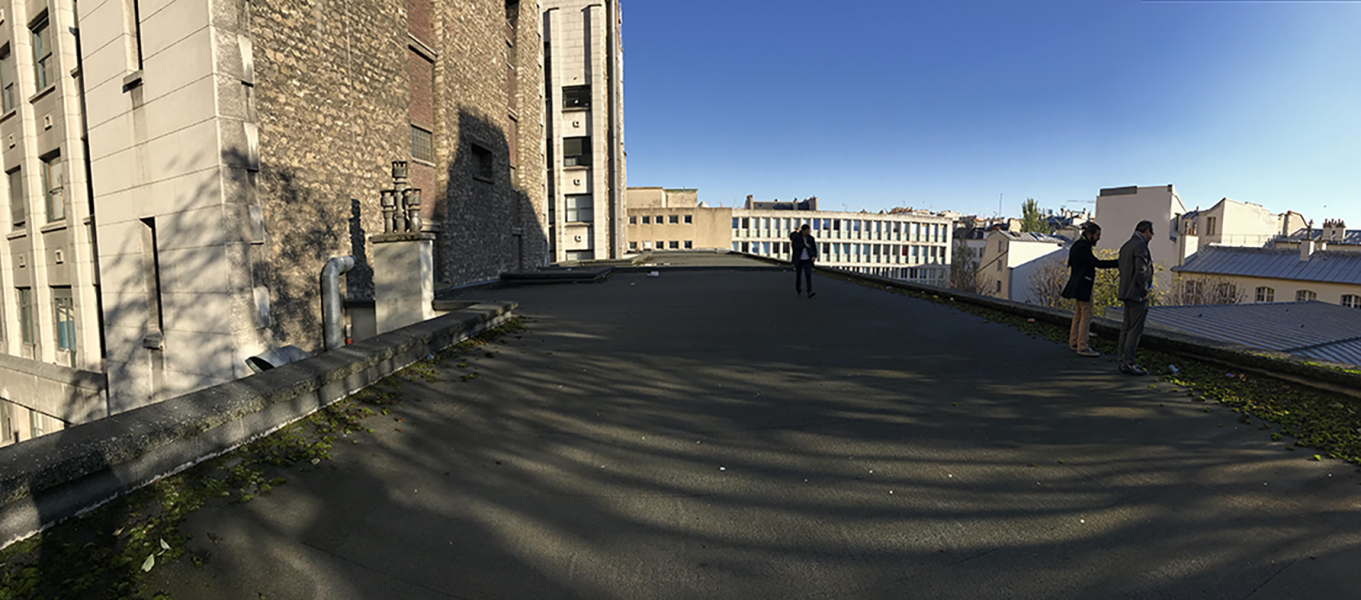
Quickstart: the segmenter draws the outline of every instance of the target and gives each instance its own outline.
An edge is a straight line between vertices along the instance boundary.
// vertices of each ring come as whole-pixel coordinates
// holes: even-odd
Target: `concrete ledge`
[[[107,379],[104,373],[85,371],[59,365],[45,363],[4,354],[0,354],[0,397],[30,409],[57,417],[66,422],[78,424],[107,416]]]
[[[574,283],[594,283],[604,280],[615,268],[608,266],[582,266],[580,267],[556,267],[537,270],[508,272],[502,274],[500,278],[502,283],[520,285]]]
[[[270,433],[378,381],[401,368],[508,320],[517,304],[509,302],[479,304],[262,373],[71,428],[0,449],[0,541],[4,546],[109,500]]]

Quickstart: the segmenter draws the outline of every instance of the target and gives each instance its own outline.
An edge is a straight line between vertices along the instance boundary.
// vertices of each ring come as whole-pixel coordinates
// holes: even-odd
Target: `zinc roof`
[[[1185,265],[1171,269],[1176,272],[1215,275],[1228,275],[1290,280],[1351,284],[1361,285],[1361,253],[1349,252],[1316,251],[1306,260],[1301,260],[1299,250],[1286,249],[1209,246],[1200,250],[1187,259]]]
[[[1153,325],[1211,339],[1340,363],[1361,366],[1361,310],[1317,301],[1301,302],[1179,306],[1156,306],[1150,308],[1148,320]]]

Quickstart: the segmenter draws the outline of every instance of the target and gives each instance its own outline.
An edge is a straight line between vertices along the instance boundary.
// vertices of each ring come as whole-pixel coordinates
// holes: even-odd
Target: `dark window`
[[[679,242],[677,241],[670,241],[669,244],[669,249],[679,249]]]
[[[475,176],[487,180],[493,180],[495,173],[494,167],[495,163],[493,154],[489,149],[473,144],[471,147],[472,154],[474,159],[473,164]]]
[[[31,288],[17,288],[21,338],[21,340],[24,344],[31,345],[34,343],[34,321],[33,298]]]
[[[688,241],[684,241],[684,248],[687,249],[692,249],[693,247],[693,241],[692,241],[686,240]]]
[[[679,215],[669,215],[668,219],[668,223],[673,224],[679,224]]]
[[[52,72],[52,41],[51,30],[49,26],[48,17],[44,14],[32,28],[32,38],[35,75],[36,91],[42,91],[55,82],[51,76]]]
[[[566,222],[589,222],[593,221],[593,204],[591,195],[569,195],[565,197],[566,209]]]
[[[13,229],[23,228],[26,220],[25,205],[21,173],[20,169],[16,169],[8,172],[9,196],[12,224]]]
[[[57,349],[73,353],[76,351],[76,340],[75,315],[71,287],[52,288]]]
[[[637,217],[635,216],[629,216],[629,224],[632,225],[637,224]]]
[[[47,218],[48,223],[65,220],[63,192],[63,175],[60,155],[53,155],[47,158],[42,159],[41,164],[42,168],[41,172]]]
[[[693,222],[693,217],[694,216],[686,214],[688,215],[684,215],[684,223],[687,224],[692,224]]]
[[[587,137],[571,137],[563,139],[564,166],[591,166],[591,139],[588,135]]]
[[[649,216],[643,216],[642,219],[642,224],[651,224],[651,217]]]
[[[433,143],[433,138],[431,132],[415,126],[411,126],[411,151],[413,159],[429,162],[434,162]]]
[[[16,108],[15,85],[15,59],[9,47],[0,48],[0,112],[8,113]]]
[[[589,85],[583,85],[581,86],[568,86],[563,88],[563,108],[590,108],[591,89]]]

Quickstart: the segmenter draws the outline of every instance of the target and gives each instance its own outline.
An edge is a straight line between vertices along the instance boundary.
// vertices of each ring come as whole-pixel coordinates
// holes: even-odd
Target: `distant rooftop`
[[[1361,310],[1317,301],[1304,302],[1179,306],[1157,306],[1150,308],[1148,321],[1155,326],[1201,337],[1262,349],[1289,353],[1303,357],[1351,365],[1361,366]]]
[[[1288,240],[1299,241],[1309,239],[1326,242],[1332,244],[1361,245],[1361,230],[1353,229],[1342,231],[1337,237],[1325,236],[1325,231],[1319,228],[1302,229],[1288,236]]]
[[[817,205],[817,198],[814,196],[802,201],[796,200],[788,202],[774,201],[755,201],[752,197],[748,195],[744,208],[750,210],[783,210],[814,211],[818,210]]]
[[[1316,251],[1306,260],[1300,260],[1300,251],[1287,249],[1210,246],[1201,249],[1186,260],[1185,265],[1172,268],[1176,272],[1212,275],[1240,276],[1330,283],[1361,284],[1361,254],[1350,252]]]
[[[1035,242],[1061,244],[1066,244],[1071,241],[1061,236],[1031,232],[1014,232],[1002,230],[996,230],[1013,241],[1024,242]]]

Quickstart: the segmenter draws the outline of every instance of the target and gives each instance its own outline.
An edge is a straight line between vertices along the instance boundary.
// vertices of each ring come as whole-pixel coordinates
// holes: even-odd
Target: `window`
[[[494,179],[495,171],[495,163],[493,154],[490,149],[474,144],[471,147],[473,158],[474,175],[479,178],[490,181]]]
[[[655,223],[660,225],[664,223],[665,222],[664,217],[663,215],[657,215],[655,218]]]
[[[1342,295],[1341,302],[1342,306],[1361,309],[1361,296],[1355,295]]]
[[[1274,289],[1272,288],[1263,286],[1256,288],[1256,302],[1262,303],[1265,302],[1274,302]]]
[[[573,137],[563,138],[563,162],[564,166],[591,166],[591,138],[587,136],[585,137]]]
[[[686,224],[693,224],[693,215],[686,214],[688,215],[684,215],[683,222]]]
[[[641,217],[642,221],[642,224],[651,224],[651,217],[649,216],[643,216]]]
[[[996,271],[997,270],[998,272],[1002,272],[1003,268],[1003,263],[1001,260],[997,260],[999,261],[996,261],[997,267]]]
[[[655,248],[659,250],[661,250],[665,248],[665,242],[663,241],[656,241],[655,244]]]
[[[592,197],[589,195],[569,195],[565,197],[566,205],[566,220],[569,222],[589,222],[593,221],[593,214]]]
[[[0,112],[7,113],[16,108],[15,85],[15,59],[8,45],[0,49]]]
[[[684,249],[693,249],[693,241],[687,240],[682,243],[684,244],[683,245]],[[786,245],[787,247],[787,242]]]
[[[733,217],[732,220],[732,228],[734,229],[738,229],[739,227],[740,221],[738,217]]]
[[[679,241],[670,241],[669,244],[669,249],[679,249]]]
[[[8,401],[0,400],[0,446],[6,445],[18,441],[17,436],[12,419],[12,406]]]
[[[638,250],[638,242],[629,242],[629,246],[630,250],[634,251]]]
[[[431,132],[413,125],[411,128],[411,154],[413,159],[428,162],[434,162],[433,145],[433,138]]]
[[[563,88],[563,108],[590,108],[591,90],[590,85],[582,85],[580,86],[567,86]]]
[[[31,288],[17,288],[21,338],[22,344],[31,345],[35,342],[34,323],[33,298]]]
[[[1216,217],[1207,217],[1206,222],[1207,220],[1206,235],[1208,236],[1212,236],[1216,235]]]
[[[1004,245],[1005,240],[1001,239],[999,239],[997,243],[997,251],[1000,252],[1004,252],[1005,250],[1005,243]]]
[[[1315,292],[1308,290],[1298,290],[1296,296],[1296,301],[1299,302],[1309,301],[1313,301],[1317,299],[1317,295]]]
[[[47,218],[48,223],[65,220],[63,193],[63,176],[61,165],[60,155],[54,155],[41,161],[41,172]]]
[[[55,81],[51,78],[52,68],[52,57],[51,36],[48,18],[45,14],[33,27],[32,34],[33,53],[35,73],[36,92],[44,90]]]
[[[57,348],[64,351],[74,353],[76,349],[75,315],[71,288],[67,287],[52,287]]]
[[[679,215],[668,215],[668,224],[679,224]]]
[[[20,168],[7,173],[9,188],[9,197],[12,225],[13,229],[20,229],[24,227],[25,223],[25,202]]]
[[[996,284],[996,293],[1001,293],[1002,283],[1000,280],[995,282]]]
[[[637,224],[637,217],[635,216],[629,216],[628,221],[629,225],[633,225]]]

